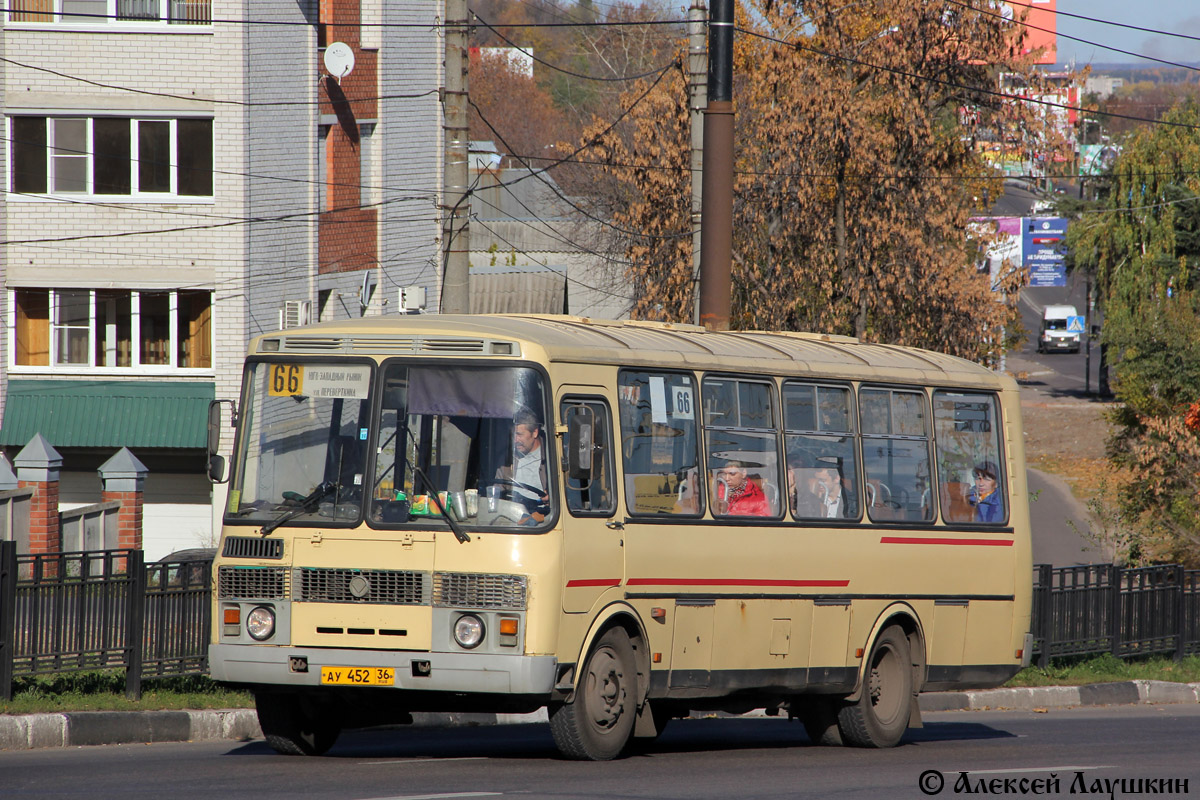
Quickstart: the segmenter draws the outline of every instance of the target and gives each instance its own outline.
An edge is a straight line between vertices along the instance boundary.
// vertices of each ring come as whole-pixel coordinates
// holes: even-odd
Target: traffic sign
[[[1067,321],[1067,331],[1075,333],[1083,333],[1085,329],[1085,316],[1068,316]]]

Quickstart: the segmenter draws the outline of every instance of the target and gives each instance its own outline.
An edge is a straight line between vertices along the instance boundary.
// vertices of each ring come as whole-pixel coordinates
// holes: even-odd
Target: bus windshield
[[[247,365],[241,450],[225,518],[232,523],[261,524],[286,519],[302,522],[353,522],[359,518],[367,447],[372,367],[366,363],[255,363]]]
[[[448,513],[465,526],[538,527],[550,521],[551,507],[549,447],[545,429],[544,383],[537,370],[521,367],[422,365],[391,363],[382,370],[383,386],[369,520],[373,526],[384,527]]]

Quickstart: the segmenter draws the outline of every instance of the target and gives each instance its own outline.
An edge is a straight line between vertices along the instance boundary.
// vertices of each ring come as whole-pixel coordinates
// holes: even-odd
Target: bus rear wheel
[[[623,751],[630,739],[637,712],[637,675],[632,645],[626,632],[620,628],[611,628],[600,637],[587,659],[572,701],[550,708],[550,727],[557,747],[564,756],[571,759],[600,761],[613,759]]]
[[[838,713],[838,728],[844,741],[854,746],[880,748],[896,746],[908,726],[913,694],[913,669],[908,638],[901,628],[893,625],[883,629],[872,647],[859,700],[842,707]]]
[[[262,692],[255,694],[256,709],[260,727],[269,746],[280,754],[313,756],[325,754],[333,745],[341,733],[341,724],[334,710],[309,701],[297,694]]]

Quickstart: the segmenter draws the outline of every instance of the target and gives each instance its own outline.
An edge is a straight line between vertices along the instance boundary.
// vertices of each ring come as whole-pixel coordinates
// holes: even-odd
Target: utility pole
[[[729,330],[731,293],[734,113],[732,99],[732,60],[734,17],[734,0],[712,0],[709,26],[709,54],[707,100],[704,116],[703,182],[701,248],[700,323],[710,330]]]
[[[444,262],[441,300],[438,309],[443,313],[468,313],[470,306],[469,283],[469,171],[468,74],[468,15],[467,0],[445,0],[445,33],[444,87],[442,93],[444,145],[444,174],[442,239]]]
[[[703,195],[701,181],[703,173],[704,112],[707,102],[707,88],[708,54],[706,42],[706,22],[708,13],[703,0],[693,0],[688,16],[689,46],[689,111],[691,142],[691,170],[690,174],[693,281],[693,323],[700,324],[700,295],[702,200]]]

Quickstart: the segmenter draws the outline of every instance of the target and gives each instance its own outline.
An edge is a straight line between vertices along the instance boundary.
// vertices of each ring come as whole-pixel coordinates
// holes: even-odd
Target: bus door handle
[[[605,523],[607,528],[614,530],[624,530],[624,523],[616,520],[610,520]]]

